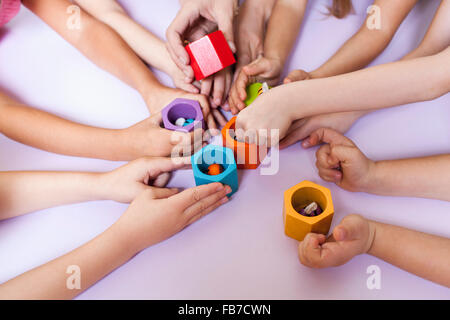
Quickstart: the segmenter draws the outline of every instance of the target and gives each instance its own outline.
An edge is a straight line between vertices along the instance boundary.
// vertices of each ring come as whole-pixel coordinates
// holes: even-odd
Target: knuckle
[[[200,200],[200,195],[198,190],[197,189],[193,189],[192,194],[192,199],[197,202],[198,201]]]

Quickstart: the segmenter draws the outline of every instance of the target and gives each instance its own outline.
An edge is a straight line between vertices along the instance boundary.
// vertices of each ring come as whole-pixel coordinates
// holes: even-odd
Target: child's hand
[[[314,146],[322,143],[326,143],[316,153],[317,160],[316,164],[321,178],[327,181],[335,183],[342,188],[354,192],[370,190],[370,183],[374,181],[373,176],[375,169],[375,163],[364,155],[352,141],[341,134],[331,129],[323,128],[313,132],[305,142],[310,146]]]
[[[264,51],[263,45],[264,43],[264,36],[267,22],[272,13],[276,0],[247,0],[241,5],[239,14],[237,20],[236,42],[237,46],[237,61],[234,81],[237,78],[242,68],[263,55]]]
[[[283,67],[279,60],[265,57],[259,57],[258,59],[243,68],[239,74],[231,89],[228,102],[232,113],[235,114],[246,107],[244,102],[247,97],[246,89],[248,85],[254,82],[267,82],[268,84],[273,86],[277,84],[281,75]]]
[[[209,97],[211,106],[211,112],[216,122],[220,127],[224,126],[227,122],[226,118],[218,110],[218,108],[223,106],[226,102],[231,85],[232,81],[232,71],[231,67],[228,67],[215,74],[201,81],[201,94]]]
[[[343,112],[337,113],[325,114],[302,119],[296,121],[291,125],[285,138],[280,143],[280,149],[283,149],[297,142],[305,139],[309,137],[311,133],[321,128],[330,128],[344,134],[349,130],[356,120],[365,114],[365,112]],[[308,140],[305,140],[302,144],[302,148],[309,148]]]
[[[363,217],[359,215],[350,215],[345,217],[337,227],[333,231],[333,239],[327,239],[325,235],[319,234],[309,233],[299,245],[298,251],[300,262],[304,265],[313,268],[322,268],[339,266],[344,264],[357,255],[367,253],[373,243],[375,234],[373,225]]]
[[[270,146],[278,144],[278,140],[284,138],[292,124],[294,118],[288,113],[289,111],[283,110],[285,105],[280,105],[278,92],[282,92],[278,87],[270,90],[257,98],[250,107],[244,109],[238,114],[236,122],[236,138],[240,141],[246,141],[247,143],[251,143]],[[269,137],[269,141],[264,137],[265,134]],[[249,135],[254,134],[254,139]],[[247,138],[245,135],[247,132]]]
[[[299,69],[298,70],[294,70],[290,72],[283,82],[285,84],[297,81],[309,80],[313,78],[312,77],[311,74],[303,70]]]
[[[217,127],[213,117],[210,111],[210,106],[207,97],[201,94],[195,94],[183,91],[183,90],[165,87],[161,87],[156,94],[149,95],[147,99],[146,99],[149,110],[152,114],[159,112],[166,106],[170,103],[177,98],[182,98],[194,100],[198,101],[202,109],[204,118],[207,125],[209,129],[217,129]]]
[[[149,190],[142,192],[133,202],[128,209],[116,223],[115,226],[119,233],[123,235],[125,240],[130,247],[134,248],[137,252],[162,241],[172,236],[228,201],[227,194],[231,191],[229,186],[224,186],[219,183],[213,183],[208,185],[204,185],[189,189],[177,194],[177,190],[173,190],[170,196],[160,196]]]
[[[189,158],[183,159],[176,159],[181,161],[176,161],[170,158],[155,158],[145,157],[133,161],[119,168],[107,173],[102,174],[101,184],[107,198],[118,202],[129,203],[135,199],[141,192],[145,191],[157,198],[169,197],[174,194],[176,190],[164,188],[170,180],[171,172],[175,170],[180,169],[189,163]]]
[[[203,129],[198,129],[189,133],[169,130],[162,128],[162,117],[160,111],[154,115],[128,128],[120,130],[118,139],[119,147],[116,146],[118,156],[116,160],[133,160],[145,156],[167,157],[173,154],[180,156],[186,156],[193,153],[202,147],[203,139],[194,140],[195,137],[203,137]]]

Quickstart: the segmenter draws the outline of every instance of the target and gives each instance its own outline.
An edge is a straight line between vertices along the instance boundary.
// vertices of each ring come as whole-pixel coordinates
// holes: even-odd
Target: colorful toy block
[[[223,141],[223,146],[229,148],[233,150],[238,169],[257,169],[266,156],[268,151],[268,148],[264,146],[259,146],[255,144],[248,144],[244,142],[237,141],[234,137],[234,133],[236,120],[236,117],[233,117],[224,127],[221,132]]]
[[[238,176],[236,163],[231,149],[215,145],[208,145],[193,155],[191,159],[196,186],[217,182],[230,186],[232,191],[227,196],[232,196],[238,189]],[[217,175],[209,175],[208,172],[209,167],[214,164],[220,164],[223,168],[223,172]]]
[[[200,123],[199,127],[205,128],[205,125],[202,110],[198,101],[189,99],[177,98],[168,105],[161,111],[164,127],[169,130],[179,131],[190,132],[196,128],[196,124]],[[195,120],[187,124],[186,125],[187,121],[183,122],[183,125],[176,125],[177,121],[181,118],[188,119],[193,119]],[[177,123],[181,124],[181,120]]]
[[[247,97],[245,101],[244,102],[246,106],[248,106],[252,103],[253,103],[256,98],[260,95],[264,93],[263,88],[263,84],[258,82],[248,85],[246,89]],[[270,89],[272,88],[266,84],[267,88]]]
[[[316,233],[320,233],[326,235],[329,231],[332,221],[334,213],[334,208],[330,190],[324,187],[308,181],[304,181],[296,185],[285,191],[284,196],[284,206],[283,211],[286,235],[299,241],[303,240],[307,234],[311,232]],[[318,216],[303,216],[297,211],[315,201],[323,211]]]
[[[200,81],[201,80],[233,64],[236,62],[235,58],[222,32],[219,30],[201,38],[198,40],[191,43],[185,47],[190,57],[190,63],[193,69],[196,80]]]

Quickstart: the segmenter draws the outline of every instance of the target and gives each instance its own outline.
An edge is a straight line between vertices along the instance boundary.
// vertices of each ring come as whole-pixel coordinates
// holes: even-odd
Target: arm
[[[0,92],[0,132],[11,139],[37,148],[56,153],[73,156],[95,158],[118,161],[123,160],[132,160],[144,156],[169,156],[178,138],[190,143],[193,134],[169,131],[160,127],[161,119],[161,114],[159,113],[131,127],[124,129],[104,129],[80,124],[66,120],[45,112],[25,106],[10,98]]]
[[[267,33],[264,42],[263,55],[259,55],[257,59],[242,68],[237,77],[230,92],[228,101],[232,113],[235,114],[246,107],[244,102],[247,97],[246,88],[252,81],[265,82],[272,86],[278,85],[284,66],[297,37],[303,18],[308,0],[278,0],[275,5],[267,27]]]
[[[374,5],[380,8],[381,30],[374,29],[370,30],[367,25],[367,19],[371,19],[370,14],[357,33],[344,44],[330,59],[317,69],[310,73],[311,78],[321,78],[333,76],[358,70],[366,66],[382,53],[391,41],[400,25],[418,1],[416,0],[375,0]]]
[[[141,158],[110,172],[104,173],[60,172],[0,172],[0,220],[10,218],[46,208],[75,203],[98,200],[113,200],[125,203],[129,203],[141,192],[145,190],[158,194],[172,193],[170,189],[161,189],[168,181],[169,173],[184,166],[184,162],[177,163],[167,158]]]
[[[320,175],[324,180],[335,183],[346,190],[357,192],[364,192],[389,196],[397,196],[420,197],[450,201],[450,155],[440,155],[420,158],[383,161],[374,162],[366,157],[352,141],[334,130],[323,128],[312,133],[307,141],[311,147],[326,142],[317,152],[317,165]]]
[[[450,287],[450,243],[450,239],[423,233],[395,226],[368,220],[358,215],[350,215],[345,217],[333,231],[333,236],[327,239],[324,234],[308,234],[299,245],[299,256],[301,263],[309,267],[318,268],[337,266],[344,264],[357,255],[367,253],[418,276],[445,286]]]
[[[282,69],[286,62],[290,54],[298,35],[303,19],[307,4],[307,0],[278,0],[275,5],[267,27],[267,32],[264,43],[264,57],[278,61]]]
[[[176,86],[187,91],[194,93],[198,93],[198,89],[190,83],[186,83],[184,74],[175,64],[171,59],[164,42],[145,28],[132,19],[129,16],[117,1],[113,0],[98,0],[94,1],[88,0],[76,0],[75,2],[90,14],[115,30],[134,51],[137,55],[149,65],[162,71],[171,76]]]
[[[42,266],[38,267],[0,285],[0,299],[70,299],[78,295],[108,274],[126,262],[143,249],[160,242],[168,238],[228,201],[226,194],[231,190],[218,183],[214,183],[186,190],[180,193],[174,191],[164,195],[159,195],[146,191],[142,192],[133,202],[128,209],[117,222],[99,236],[77,249]],[[69,266],[78,266],[79,270],[80,288],[71,288],[66,284],[71,284],[67,270]]]
[[[66,12],[67,8],[73,4],[67,0],[24,0],[23,4],[40,18],[89,59],[101,68],[114,75],[138,91],[142,96],[148,105],[150,105],[152,95],[156,95],[162,86],[151,72],[121,37],[109,27],[81,10],[81,29],[68,29],[67,22],[69,16]]]
[[[450,201],[450,173],[450,154],[448,155],[441,155],[419,158],[384,161],[380,161],[376,162],[372,173],[370,188],[367,192],[380,195],[403,196],[429,198]],[[402,180],[397,178],[402,176]]]
[[[433,55],[438,53],[442,51],[450,45],[450,1],[442,1],[429,28],[424,38],[419,46],[414,50],[402,59],[410,59],[427,56]]]
[[[280,129],[280,138],[284,138],[293,121],[315,115],[336,112],[373,110],[433,99],[448,93],[450,88],[450,47],[442,52],[432,56],[391,63],[361,70],[351,73],[328,78],[296,82],[277,87],[264,94],[253,102],[254,107],[245,109],[237,116],[236,129],[252,130],[265,129]],[[242,135],[237,134],[237,139],[245,139]],[[278,112],[273,112],[273,106],[277,106]],[[281,118],[279,114],[285,115]]]

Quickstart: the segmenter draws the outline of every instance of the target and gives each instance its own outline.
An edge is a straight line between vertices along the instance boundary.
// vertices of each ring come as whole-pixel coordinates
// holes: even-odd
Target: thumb
[[[340,223],[333,231],[333,236],[336,241],[346,241],[357,240],[361,238],[362,234],[363,228],[361,228],[360,217],[357,215],[349,215],[343,219]]]
[[[233,16],[233,12],[227,14],[223,14],[223,13],[218,15],[216,21],[217,21],[218,29],[222,31],[227,41],[230,48],[233,53],[236,53],[236,46],[234,40],[233,20],[234,14]]]
[[[176,188],[166,188],[152,187],[148,187],[151,191],[151,197],[154,199],[160,199],[167,198],[174,195],[178,193],[180,191]]]
[[[267,60],[260,58],[258,58],[258,59],[243,68],[244,72],[248,75],[251,76],[255,76],[263,73],[267,71]]]

